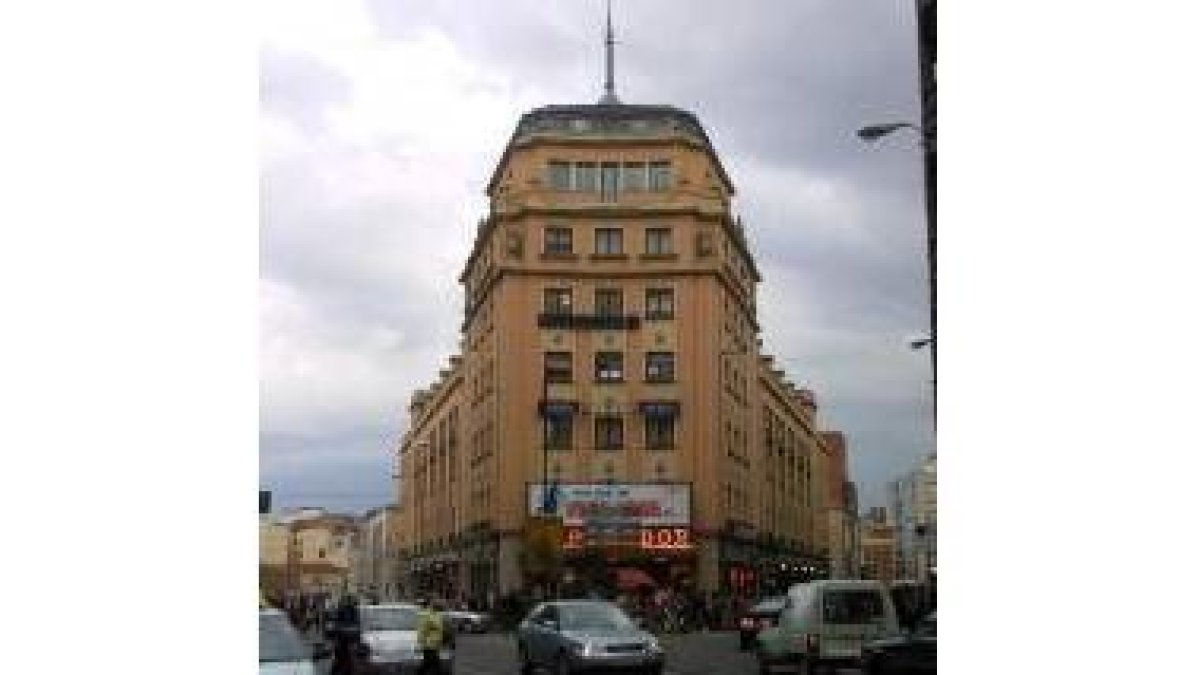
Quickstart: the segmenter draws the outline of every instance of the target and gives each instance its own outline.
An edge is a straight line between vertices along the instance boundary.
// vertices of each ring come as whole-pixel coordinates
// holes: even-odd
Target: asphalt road
[[[664,675],[758,675],[757,664],[752,652],[739,652],[737,634],[733,632],[700,632],[688,634],[659,636],[666,652],[667,667]],[[516,675],[518,671],[514,638],[511,633],[491,633],[480,635],[458,635],[455,659],[455,675]],[[843,669],[838,671],[827,671],[827,675],[859,675],[856,669]],[[318,663],[318,673],[325,675],[329,672],[329,662]],[[774,672],[781,673],[794,672],[780,667]]]
[[[659,637],[667,654],[666,675],[758,675],[757,664],[752,652],[739,652],[736,632],[701,632],[679,635],[667,635]],[[515,645],[511,633],[494,633],[483,635],[465,635],[458,638],[455,668],[455,675],[513,675],[518,672]],[[853,669],[842,669],[837,675],[857,675],[858,671]],[[789,672],[781,668],[776,673]]]

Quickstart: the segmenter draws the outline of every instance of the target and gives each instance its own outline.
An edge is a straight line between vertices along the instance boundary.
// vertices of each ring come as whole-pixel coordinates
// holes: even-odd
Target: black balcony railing
[[[606,315],[596,314],[592,315],[580,314],[552,313],[539,313],[538,318],[538,326],[542,328],[582,330],[634,330],[639,329],[641,318],[635,315]]]

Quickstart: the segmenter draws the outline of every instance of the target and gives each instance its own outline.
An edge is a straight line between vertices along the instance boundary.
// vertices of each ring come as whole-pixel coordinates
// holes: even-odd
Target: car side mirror
[[[322,641],[320,642],[312,643],[312,659],[315,661],[320,661],[328,659],[332,656],[332,648],[326,643]]]

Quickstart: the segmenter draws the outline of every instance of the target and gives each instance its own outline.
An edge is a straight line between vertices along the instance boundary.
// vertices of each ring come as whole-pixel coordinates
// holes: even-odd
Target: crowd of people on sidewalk
[[[491,610],[499,626],[511,629],[540,601],[551,599],[586,598],[612,601],[633,618],[638,619],[650,630],[661,633],[706,630],[733,630],[738,616],[752,605],[754,599],[724,591],[705,592],[694,589],[644,586],[634,589],[615,589],[607,587],[572,588],[540,593],[534,590],[523,590],[499,598]]]

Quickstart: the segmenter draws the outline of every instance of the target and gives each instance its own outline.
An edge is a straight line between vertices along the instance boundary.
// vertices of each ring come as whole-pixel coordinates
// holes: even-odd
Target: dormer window
[[[616,163],[603,163],[601,166],[601,201],[610,202],[616,201],[619,185],[620,165]]]
[[[551,188],[555,190],[569,190],[571,187],[571,167],[570,163],[558,161],[551,161],[548,166],[548,173],[547,180]]]
[[[584,192],[595,192],[599,190],[599,178],[597,164],[593,162],[575,163],[574,190]]]
[[[671,170],[670,163],[665,161],[650,162],[649,169],[649,190],[659,192],[666,191],[670,188],[671,180]]]

